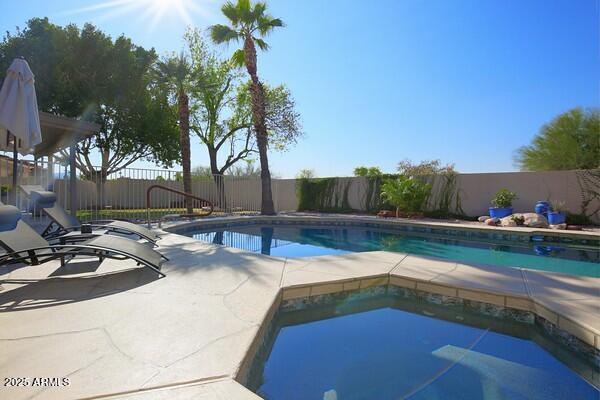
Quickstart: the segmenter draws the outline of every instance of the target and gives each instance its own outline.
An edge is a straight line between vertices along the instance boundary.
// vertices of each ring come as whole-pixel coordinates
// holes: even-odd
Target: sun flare
[[[175,19],[186,25],[193,25],[193,16],[198,15],[204,18],[209,18],[209,13],[207,8],[199,3],[207,3],[207,0],[107,0],[87,6],[66,11],[64,14],[95,14],[97,20],[105,20],[125,15],[132,16],[137,20],[145,24],[149,30],[153,30],[159,24],[167,19],[171,21]]]

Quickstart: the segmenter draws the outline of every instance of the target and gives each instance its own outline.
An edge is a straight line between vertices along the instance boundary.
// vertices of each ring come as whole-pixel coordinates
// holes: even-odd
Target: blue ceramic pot
[[[491,218],[502,218],[513,214],[513,208],[511,207],[503,207],[505,208],[499,207],[490,207],[489,210],[489,214]]]
[[[549,224],[554,225],[556,225],[564,223],[566,219],[566,214],[561,212],[548,212],[547,216]]]
[[[545,201],[538,201],[535,206],[535,213],[537,214],[541,214],[545,216],[547,216],[547,215],[551,208],[549,203]]]

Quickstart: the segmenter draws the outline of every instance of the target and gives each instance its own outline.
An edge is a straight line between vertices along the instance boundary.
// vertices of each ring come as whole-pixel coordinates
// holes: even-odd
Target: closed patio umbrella
[[[24,155],[32,152],[34,146],[42,141],[38,110],[34,82],[34,76],[27,62],[22,58],[16,58],[8,69],[0,93],[0,149],[9,150],[10,134],[14,138],[12,146],[13,154],[13,193],[16,193],[17,177],[17,151]]]

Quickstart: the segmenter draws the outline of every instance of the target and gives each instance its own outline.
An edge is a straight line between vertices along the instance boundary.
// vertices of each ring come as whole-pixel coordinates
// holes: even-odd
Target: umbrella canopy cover
[[[23,59],[17,58],[12,63],[8,70],[1,89],[0,90],[0,147],[7,149],[8,142],[7,135],[7,129],[13,135],[18,138],[18,149],[21,154],[28,154],[33,150],[34,146],[42,141],[38,110],[34,82],[34,76],[27,62]]]

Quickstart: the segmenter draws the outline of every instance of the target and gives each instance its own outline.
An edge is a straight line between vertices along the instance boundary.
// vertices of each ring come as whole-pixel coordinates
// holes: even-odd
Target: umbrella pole
[[[12,199],[11,199],[14,205],[18,207],[17,202],[17,193],[18,171],[18,165],[17,140],[16,136],[13,135],[14,146],[13,147],[13,167],[12,188],[11,192],[12,194]]]

